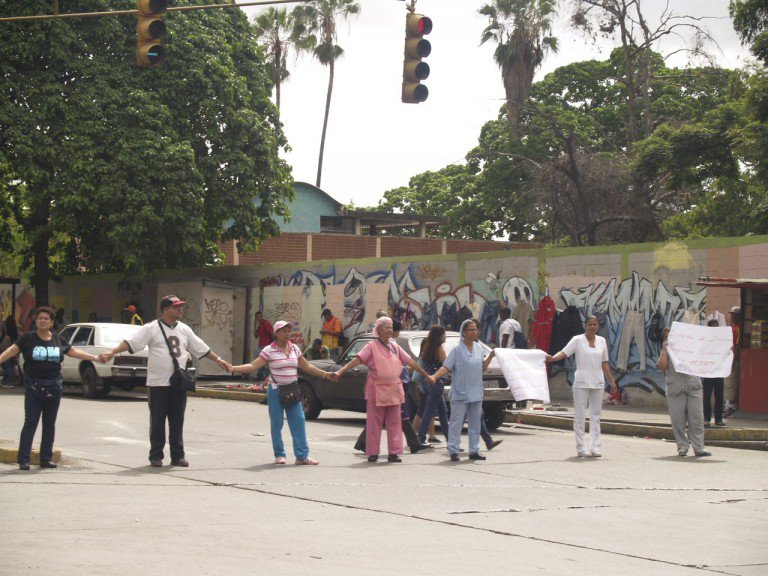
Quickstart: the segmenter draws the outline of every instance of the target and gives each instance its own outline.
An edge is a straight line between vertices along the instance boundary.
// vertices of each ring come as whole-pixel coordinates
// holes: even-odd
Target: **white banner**
[[[667,342],[667,352],[674,364],[674,368],[678,372],[701,377],[716,378],[730,376],[733,358],[733,342],[732,329],[728,327],[710,327],[678,322],[673,322]]]
[[[515,399],[519,401],[526,400],[540,400],[546,403],[550,403],[550,398],[545,361],[546,355],[543,351],[535,349],[519,349],[495,348],[495,356]]]

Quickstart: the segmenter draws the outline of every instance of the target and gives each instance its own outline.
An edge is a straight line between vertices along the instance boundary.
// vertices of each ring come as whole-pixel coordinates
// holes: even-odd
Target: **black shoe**
[[[171,465],[174,466],[185,467],[189,467],[189,463],[186,459],[182,458],[177,460],[172,460]]]
[[[414,454],[420,451],[421,450],[430,449],[434,447],[428,444],[419,444],[410,448],[411,453]]]
[[[398,463],[402,462],[402,459],[396,454],[391,454],[387,456],[387,461],[391,463]]]
[[[486,460],[486,457],[482,455],[479,453],[470,453],[469,455],[469,459],[472,460]]]
[[[438,444],[442,441],[438,438],[436,437],[431,437],[427,439],[430,444]]]
[[[370,463],[376,463],[378,460],[378,455],[370,455],[372,456],[368,456],[367,461]]]
[[[40,466],[40,468],[52,469],[56,469],[58,465],[49,461],[41,461]]]
[[[503,439],[499,440],[495,440],[487,444],[486,445],[488,450],[491,450],[499,445],[503,442]]]
[[[452,453],[450,456],[450,460],[454,462],[456,462],[460,461],[460,458],[458,453]]]
[[[28,463],[19,463],[19,469],[22,470],[26,471],[30,470],[30,464]]]

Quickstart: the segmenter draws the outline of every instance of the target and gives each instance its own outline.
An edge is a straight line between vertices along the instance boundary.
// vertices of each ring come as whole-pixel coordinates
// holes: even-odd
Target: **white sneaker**
[[[600,451],[594,450],[591,453],[591,457],[593,457],[597,458],[602,457],[602,453]]]
[[[590,453],[586,452],[580,452],[582,451],[576,453],[579,458],[585,458],[590,456]]]

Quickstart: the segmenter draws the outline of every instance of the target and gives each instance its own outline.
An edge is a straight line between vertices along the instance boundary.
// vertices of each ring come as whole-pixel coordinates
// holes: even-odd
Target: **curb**
[[[741,443],[747,442],[760,444],[764,447],[754,449],[763,449],[768,441],[768,429],[723,428],[705,428],[705,439],[708,444],[716,445],[726,445],[721,443],[735,443],[736,445],[727,447],[745,447]],[[673,440],[674,438],[670,425],[648,424],[638,424],[619,421],[601,420],[601,432],[609,434],[646,437],[669,440]],[[526,413],[508,413],[506,418],[507,422],[533,425],[561,429],[573,429],[573,416]]]
[[[194,397],[232,400],[256,402],[260,403],[266,401],[266,393],[250,391],[226,390],[199,388],[194,393],[190,393],[187,395]]]
[[[18,461],[18,448],[8,448],[0,447],[0,462],[3,463],[16,464]],[[33,449],[30,455],[30,463],[34,465],[40,465],[40,458],[39,451]],[[51,461],[55,463],[60,463],[62,459],[62,455],[60,450],[54,450],[52,459]]]

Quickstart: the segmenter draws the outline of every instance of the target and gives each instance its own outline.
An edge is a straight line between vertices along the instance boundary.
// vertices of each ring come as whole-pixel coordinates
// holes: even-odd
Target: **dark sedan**
[[[368,371],[367,366],[361,365],[346,372],[338,383],[328,379],[324,380],[300,371],[299,379],[302,392],[302,402],[306,418],[310,420],[317,419],[323,409],[331,408],[365,412],[364,384]],[[514,401],[512,394],[495,358],[483,376],[484,392],[483,406],[486,422],[489,429],[497,429],[504,421],[507,404]],[[338,363],[331,360],[316,360],[311,363],[325,371],[335,372],[354,357],[362,348],[374,339],[373,334],[363,334],[351,341]],[[422,341],[427,337],[428,331],[402,331],[395,341],[413,357],[417,359]],[[447,332],[444,348],[448,354],[461,341],[458,332]],[[485,344],[479,343],[487,354],[491,351]],[[446,386],[446,399],[449,388]]]

